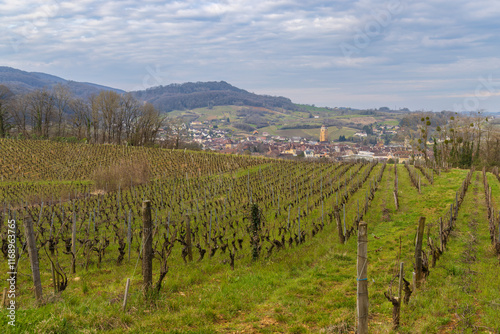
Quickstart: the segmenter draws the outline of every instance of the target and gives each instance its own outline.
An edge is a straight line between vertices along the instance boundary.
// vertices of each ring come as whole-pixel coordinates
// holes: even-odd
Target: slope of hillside
[[[44,73],[34,72],[28,72],[4,66],[0,66],[0,84],[3,84],[7,86],[16,94],[24,93],[38,89],[50,89],[58,84],[66,85],[75,96],[80,97],[86,97],[92,94],[97,94],[103,90],[112,90],[121,93],[125,92],[122,90],[90,83],[79,82],[67,80],[59,77]]]
[[[218,82],[198,82],[194,83],[190,82],[182,84],[173,84],[166,86],[160,86],[141,91],[132,92],[134,96],[140,100],[146,101],[151,103],[161,111],[168,112],[175,110],[182,110],[225,105],[244,105],[258,107],[277,107],[292,110],[297,108],[290,99],[283,97],[276,97],[264,95],[258,95],[233,86],[224,81]]]
[[[282,108],[295,111],[299,107],[286,97],[278,97],[255,94],[231,85],[225,81],[213,82],[189,82],[181,84],[172,84],[165,86],[159,86],[140,91],[130,92],[139,100],[151,103],[162,112],[169,112],[175,110],[184,110],[207,107],[230,105],[275,108]],[[49,74],[37,72],[29,72],[0,65],[0,84],[6,85],[14,94],[20,94],[39,89],[50,89],[59,84],[66,85],[74,96],[85,98],[93,94],[97,94],[103,90],[111,90],[121,94],[126,91],[91,83],[71,81]]]

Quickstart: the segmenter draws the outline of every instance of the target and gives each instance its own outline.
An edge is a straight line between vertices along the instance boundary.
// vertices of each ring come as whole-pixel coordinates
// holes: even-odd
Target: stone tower
[[[321,127],[320,134],[320,142],[326,142],[327,140],[327,129],[324,125]]]

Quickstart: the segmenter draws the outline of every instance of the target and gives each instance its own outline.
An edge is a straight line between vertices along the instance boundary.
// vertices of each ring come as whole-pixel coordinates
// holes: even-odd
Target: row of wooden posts
[[[368,261],[367,252],[368,248],[367,231],[367,224],[361,220],[358,227],[357,285],[357,305],[358,333],[363,334],[368,332],[368,311],[369,307],[368,298],[368,280],[367,276],[368,266]],[[152,261],[153,257],[152,240],[153,229],[151,215],[151,203],[147,199],[143,204],[142,264],[143,286],[144,293],[147,295],[152,286]],[[42,288],[39,269],[38,256],[32,219],[29,217],[25,217],[24,222],[27,244],[33,279],[35,296],[38,302],[42,302]],[[389,300],[393,303],[393,317],[394,327],[399,326],[399,319],[402,297],[402,291],[405,291],[404,301],[408,302],[411,291],[408,286],[407,282],[404,278],[404,263],[400,263],[399,284],[398,293],[397,297],[386,295]],[[421,217],[418,224],[417,237],[415,248],[415,256],[414,289],[419,288],[423,279],[422,262],[422,245],[425,223],[425,217]],[[186,222],[186,241],[187,245],[188,259],[192,262],[192,250],[191,246],[189,218]],[[128,278],[126,284],[125,293],[123,303],[123,309],[125,312],[127,303],[130,284],[130,278]],[[72,252],[76,255],[76,224],[73,224],[72,243]],[[397,192],[398,179],[397,176],[397,169],[395,169],[395,194],[396,207],[398,207]],[[467,184],[470,180],[470,176],[465,181],[460,198],[462,199],[467,189]],[[74,272],[75,261],[72,262],[72,272]]]
[[[367,271],[368,269],[368,259],[367,255],[368,251],[367,226],[367,222],[360,222],[358,230],[357,265],[357,274],[356,278],[357,282],[357,334],[368,334],[368,314],[369,308]],[[402,302],[408,303],[412,292],[420,287],[424,277],[423,272],[422,249],[422,244],[425,227],[425,217],[420,217],[417,232],[417,236],[415,248],[415,270],[413,273],[413,291],[410,287],[410,283],[404,278],[404,262],[399,263],[399,280],[397,297],[392,295],[392,293],[385,293],[386,298],[393,304],[393,328],[396,329],[399,327],[400,319],[400,311]]]
[[[418,191],[419,195],[421,192],[421,181],[420,177],[415,170],[416,169],[411,169],[409,164],[408,163],[404,163],[404,165],[408,172],[410,177],[411,182]]]
[[[497,254],[500,260],[500,212],[498,212],[498,218],[493,206],[492,197],[492,191],[487,179],[486,172],[485,168],[483,167],[482,173],[487,211],[489,226],[490,237],[491,243],[495,249]],[[496,232],[497,228],[498,224],[498,236]],[[496,171],[498,175],[498,170],[496,170]]]
[[[367,276],[368,266],[368,262],[367,251],[368,247],[367,232],[367,224],[361,220],[358,227],[358,247],[357,270],[357,305],[358,333],[362,334],[367,333],[368,327],[368,280]],[[152,261],[153,257],[152,242],[152,237],[153,229],[151,215],[151,203],[147,200],[143,202],[143,219],[142,262],[143,288],[146,297],[152,286]],[[43,298],[38,258],[38,254],[32,220],[28,216],[24,221],[25,231],[34,287],[35,297],[37,302],[41,302]],[[422,217],[419,226],[416,250],[416,276],[417,288],[421,279],[421,254],[421,248],[425,218]],[[126,285],[122,309],[125,311],[126,309],[130,284],[130,279],[128,277]],[[403,280],[403,264],[401,264],[400,283],[400,289],[397,301],[401,301],[401,287]],[[189,245],[189,222],[187,222],[187,242]],[[399,320],[399,305],[397,316]],[[191,256],[188,258],[192,259],[192,253]]]

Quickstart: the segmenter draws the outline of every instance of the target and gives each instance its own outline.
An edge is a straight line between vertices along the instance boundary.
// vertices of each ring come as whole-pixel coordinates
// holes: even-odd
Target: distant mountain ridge
[[[138,100],[151,103],[159,110],[165,112],[176,110],[181,110],[224,105],[241,105],[258,107],[279,108],[294,110],[298,108],[291,100],[285,97],[277,97],[265,95],[258,95],[236,87],[224,81],[192,82],[153,87],[145,90],[130,92]],[[111,90],[120,94],[127,93],[122,90],[91,83],[71,81],[49,74],[37,72],[28,72],[0,65],[0,83],[9,87],[13,93],[18,94],[44,88],[49,89],[58,84],[66,85],[76,97],[85,98],[93,94],[97,94],[103,90]]]
[[[122,90],[91,83],[71,81],[59,77],[44,73],[36,72],[28,72],[16,69],[10,67],[0,66],[0,83],[8,86],[11,91],[16,94],[24,93],[35,90],[45,88],[50,89],[58,84],[66,85],[73,94],[78,97],[85,97],[98,93],[103,90],[111,90],[121,94],[126,92]]]

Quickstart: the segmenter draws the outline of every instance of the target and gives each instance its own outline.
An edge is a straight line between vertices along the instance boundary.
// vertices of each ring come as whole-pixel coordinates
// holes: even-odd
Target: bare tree
[[[99,133],[101,121],[101,115],[100,110],[98,104],[98,100],[96,95],[91,95],[89,98],[89,104],[91,111],[91,123],[93,131],[93,142],[98,144],[99,140]],[[90,136],[89,139],[90,141]]]
[[[137,145],[149,145],[154,143],[157,138],[158,133],[160,129],[164,124],[164,119],[161,115],[159,111],[150,103],[146,103],[141,109],[141,114],[138,120],[135,125],[135,132],[132,140],[132,144]]]
[[[426,166],[428,163],[427,148],[427,144],[429,132],[429,127],[431,123],[429,116],[425,116],[425,114],[422,114],[421,121],[421,123],[419,127],[419,134],[420,138],[418,139],[419,147],[419,151],[421,151],[424,155]]]
[[[129,142],[131,141],[134,128],[134,124],[135,124],[138,118],[141,111],[141,107],[138,101],[129,93],[127,93],[121,97],[120,106],[121,104],[121,111],[123,114],[123,122],[125,134],[125,139]]]
[[[84,135],[89,141],[91,138],[92,114],[92,109],[90,105],[82,99],[74,99],[70,101],[70,107],[73,112],[71,119],[73,128],[76,128],[76,135],[78,139],[82,139]]]
[[[68,108],[71,100],[71,95],[72,95],[67,86],[64,86],[58,83],[53,89],[52,93],[54,102],[55,110],[55,117],[57,125],[57,129],[56,136],[64,136],[65,134],[63,124],[65,112]]]
[[[115,141],[118,119],[118,114],[120,106],[120,95],[113,91],[101,91],[96,99],[97,107],[99,111],[102,116],[103,124],[103,137],[102,142],[111,142]]]
[[[9,88],[3,85],[0,85],[0,138],[4,138],[7,134],[10,128],[10,122],[11,116],[8,110],[8,104],[13,100],[14,95]]]
[[[17,134],[22,134],[25,138],[29,136],[28,128],[29,122],[29,109],[27,97],[24,95],[17,95],[10,104],[9,113],[11,115],[14,127],[16,130]]]
[[[50,126],[53,120],[54,110],[54,100],[52,94],[45,90],[37,90],[30,93],[26,96],[28,104],[30,116],[31,116],[31,125],[33,129],[33,133],[38,136],[45,137],[49,137],[49,132]]]
[[[188,136],[188,127],[186,123],[180,118],[170,118],[166,121],[167,135],[167,147],[172,148],[179,149],[181,143],[185,141]]]

